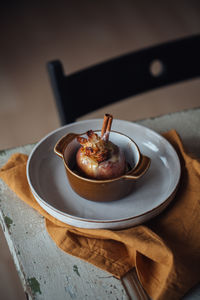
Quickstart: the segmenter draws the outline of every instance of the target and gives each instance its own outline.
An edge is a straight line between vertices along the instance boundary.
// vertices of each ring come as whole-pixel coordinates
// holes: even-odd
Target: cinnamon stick
[[[104,141],[108,141],[109,137],[109,135],[111,128],[113,117],[113,116],[109,114],[105,114],[104,116],[103,127],[102,125],[101,135],[101,139],[106,140]]]

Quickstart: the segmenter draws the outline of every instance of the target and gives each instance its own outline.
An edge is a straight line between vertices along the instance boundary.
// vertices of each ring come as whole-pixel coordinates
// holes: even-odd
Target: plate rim
[[[39,196],[32,185],[31,180],[29,174],[29,167],[33,156],[35,152],[39,147],[42,143],[55,134],[73,125],[79,125],[92,122],[99,122],[104,120],[101,117],[96,119],[82,120],[62,126],[52,131],[43,137],[33,148],[28,158],[26,168],[26,174],[29,186],[33,195],[35,199],[40,206],[39,200],[40,201],[51,210],[61,215],[66,218],[73,219],[73,220],[85,223],[98,224],[110,224],[123,222],[127,222],[133,220],[137,220],[137,219],[155,212],[160,209],[162,212],[162,207],[168,202],[167,206],[171,201],[174,197],[178,189],[180,181],[181,175],[181,167],[180,160],[177,153],[175,149],[167,139],[160,134],[153,130],[143,125],[137,124],[137,123],[125,120],[117,119],[113,120],[116,122],[124,122],[129,125],[139,127],[149,131],[165,141],[175,154],[179,166],[179,170],[177,180],[172,191],[168,197],[161,203],[155,207],[148,211],[138,215],[130,217],[111,220],[107,220],[89,219],[82,217],[75,216],[68,213],[62,211],[56,208],[47,202]],[[67,222],[62,221],[63,222],[67,224]]]

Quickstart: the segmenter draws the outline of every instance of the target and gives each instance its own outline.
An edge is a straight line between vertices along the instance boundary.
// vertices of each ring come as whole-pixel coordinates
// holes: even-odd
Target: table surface
[[[0,180],[0,221],[9,247],[12,255],[25,292],[28,299],[55,299],[59,300],[64,299],[129,299],[130,293],[132,299],[138,299],[142,293],[141,289],[139,290],[130,288],[131,280],[133,284],[136,279],[134,271],[128,275],[123,282],[115,278],[108,273],[101,270],[86,262],[65,253],[56,246],[49,236],[45,228],[44,222],[44,218],[23,202]],[[200,159],[200,108],[189,110],[144,120],[136,122],[160,133],[173,129],[177,130],[182,139],[185,150]],[[25,146],[7,150],[0,150],[0,167],[5,164],[12,153],[20,152],[29,155],[34,145],[25,145]],[[200,284],[187,294],[183,299],[200,299]],[[145,299],[144,293],[142,298]]]

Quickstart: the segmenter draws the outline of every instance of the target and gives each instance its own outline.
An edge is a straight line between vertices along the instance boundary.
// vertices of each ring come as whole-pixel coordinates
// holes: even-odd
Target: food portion
[[[76,137],[81,146],[78,151],[76,157],[76,161],[79,172],[84,176],[93,179],[110,179],[115,178],[124,174],[126,170],[126,162],[124,154],[122,150],[116,145],[109,141],[109,137],[113,118],[111,114],[105,114],[102,128],[101,133],[101,137],[96,133],[90,130],[86,133],[88,138],[80,137]]]

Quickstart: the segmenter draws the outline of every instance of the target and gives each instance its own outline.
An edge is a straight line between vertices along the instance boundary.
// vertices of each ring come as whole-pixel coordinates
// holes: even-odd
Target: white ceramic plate
[[[71,132],[76,133],[82,133],[90,129],[101,129],[102,125],[103,119],[95,119],[84,121],[76,122],[57,129],[48,135],[35,146],[29,157],[27,167],[27,176],[30,187],[35,198],[41,207],[42,207],[51,215],[63,222],[77,227],[88,228],[96,228],[119,229],[137,225],[147,221],[162,212],[174,197],[179,182],[181,171],[179,159],[174,149],[168,141],[160,135],[149,129],[140,125],[131,122],[120,120],[113,120],[112,129],[124,133],[134,140],[138,145],[142,153],[151,158],[151,166],[147,173],[135,183],[135,187],[133,193],[126,197],[117,201],[101,203],[86,200],[77,195],[71,188],[68,182],[62,159],[57,156],[54,152],[54,146],[59,139],[66,134]]]

